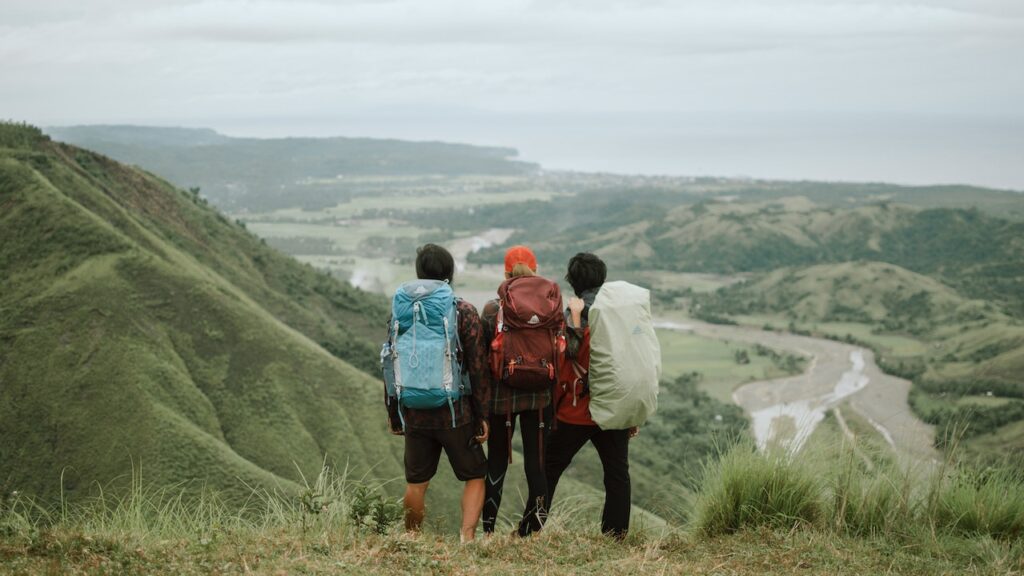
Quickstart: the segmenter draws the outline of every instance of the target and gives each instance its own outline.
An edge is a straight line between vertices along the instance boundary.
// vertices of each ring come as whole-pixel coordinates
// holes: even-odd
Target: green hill
[[[714,303],[734,314],[782,313],[790,320],[798,322],[859,322],[875,325],[884,330],[929,333],[940,325],[996,315],[994,307],[978,300],[968,301],[944,284],[932,278],[887,263],[859,261],[817,265],[804,268],[779,268],[747,282],[741,283],[719,293]]]
[[[348,181],[354,176],[377,175],[460,175],[464,174],[521,175],[536,172],[537,165],[514,160],[518,153],[515,149],[434,142],[411,142],[395,140],[362,138],[289,138],[265,139],[228,137],[207,129],[99,125],[48,128],[47,132],[56,139],[97,151],[122,162],[141,166],[181,187],[200,188],[206,197],[223,209],[257,211],[296,206],[312,209],[333,206],[363,192],[360,183]]]
[[[921,208],[885,203],[842,208],[818,204],[801,196],[762,202],[696,202],[643,210],[642,198],[631,212],[614,211],[605,222],[585,222],[555,234],[529,231],[512,236],[506,244],[529,241],[543,261],[565,261],[578,250],[589,250],[603,256],[616,268],[722,273],[765,272],[783,267],[804,267],[818,264],[861,261],[886,262],[941,281],[967,297],[994,302],[1015,316],[1024,314],[1024,223],[992,217],[973,209]],[[501,255],[503,245],[480,251],[470,259],[478,262],[493,261]],[[565,209],[555,212],[558,218],[573,211]],[[603,210],[596,201],[592,210]]]
[[[0,486],[53,500],[62,494],[76,500],[105,486],[125,487],[134,465],[152,487],[186,484],[244,497],[252,486],[295,492],[304,478],[315,477],[324,462],[381,481],[402,478],[401,441],[386,433],[376,363],[378,338],[387,311],[383,297],[364,293],[272,250],[237,222],[230,222],[194,194],[94,153],[52,141],[32,127],[0,124],[0,408]],[[738,409],[716,402],[683,381],[665,383],[664,416],[652,421],[640,439],[634,469],[635,503],[666,516],[686,516],[683,506],[703,460],[714,451],[713,434],[733,435],[746,425]],[[596,455],[587,450],[565,482],[566,495],[593,499],[602,483]],[[440,523],[458,511],[458,486],[444,465],[431,496],[432,519]],[[517,476],[507,487],[510,518],[520,510],[514,494],[523,487]],[[402,490],[399,481],[387,487],[393,493]]]
[[[0,125],[0,398],[0,458],[4,485],[51,498],[62,491],[75,498],[131,471],[133,460],[148,481],[163,486],[189,481],[235,493],[244,484],[293,490],[302,473],[315,475],[325,459],[383,479],[402,473],[398,444],[388,441],[380,414],[380,383],[364,371],[373,371],[376,331],[386,312],[382,299],[348,287],[271,250],[237,224],[229,222],[193,195],[91,152],[52,142],[32,127]]]
[[[1020,221],[1024,219],[1024,196],[1021,191],[999,190],[974,186],[953,184],[924,186],[906,186],[887,183],[869,183],[790,181],[761,181],[741,182],[737,181],[726,185],[719,185],[720,189],[715,192],[716,196],[734,196],[749,201],[771,201],[796,196],[803,196],[816,203],[842,209],[887,202],[909,205],[921,208],[976,208],[989,215]]]

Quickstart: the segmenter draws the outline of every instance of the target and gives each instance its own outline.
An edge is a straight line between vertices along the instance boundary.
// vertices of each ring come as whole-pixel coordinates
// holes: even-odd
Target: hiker
[[[482,321],[489,341],[492,377],[492,391],[486,496],[483,512],[484,534],[493,534],[500,506],[507,469],[512,460],[512,440],[518,419],[522,438],[524,466],[529,492],[522,518],[515,532],[518,536],[526,536],[542,528],[547,516],[547,488],[543,468],[543,454],[553,389],[556,382],[556,363],[560,353],[559,346],[564,347],[564,322],[561,312],[561,295],[557,284],[537,275],[536,255],[526,246],[513,246],[505,254],[505,281],[498,290],[499,298],[485,304]]]
[[[466,542],[473,540],[483,504],[487,463],[482,444],[488,439],[488,409],[490,386],[481,324],[475,306],[455,296],[451,289],[455,265],[452,255],[440,245],[426,244],[418,249],[415,266],[418,280],[403,284],[394,296],[387,340],[381,353],[386,389],[385,398],[391,434],[404,436],[405,445],[404,462],[407,485],[404,500],[406,530],[419,531],[425,512],[425,495],[431,479],[435,474],[443,448],[457,478],[464,483],[460,540]]]
[[[601,521],[601,532],[622,540],[627,534],[630,520],[631,492],[628,456],[629,441],[639,434],[639,426],[656,408],[657,382],[660,375],[660,352],[651,322],[648,290],[623,282],[605,283],[607,272],[606,264],[594,254],[578,253],[569,261],[566,278],[576,295],[569,300],[565,313],[567,345],[555,394],[555,415],[557,422],[550,437],[545,462],[549,509],[560,478],[578,451],[589,441],[597,451],[603,468],[605,497]],[[612,326],[614,343],[601,351],[601,371],[597,365],[597,349],[591,354],[591,320],[597,320],[595,303],[608,293],[604,300],[609,309],[614,308],[602,326]],[[601,386],[610,393],[602,397],[600,406],[594,398],[600,376]]]

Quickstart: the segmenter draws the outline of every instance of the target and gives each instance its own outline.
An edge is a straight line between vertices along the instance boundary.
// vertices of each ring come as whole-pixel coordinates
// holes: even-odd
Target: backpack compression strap
[[[445,360],[450,377],[454,380],[454,375],[451,369],[452,365],[452,352],[448,318],[444,316],[443,323],[445,338]],[[456,429],[456,421],[453,401],[452,398],[452,382],[448,381],[443,383],[447,397],[448,404],[452,419],[452,427]]]
[[[401,372],[396,343],[397,334],[399,329],[399,321],[395,319],[389,335],[391,351],[392,351],[392,360],[394,367],[395,388],[396,394],[396,407],[397,411],[403,431],[405,432],[406,426],[402,409],[401,395],[402,389],[402,381]]]

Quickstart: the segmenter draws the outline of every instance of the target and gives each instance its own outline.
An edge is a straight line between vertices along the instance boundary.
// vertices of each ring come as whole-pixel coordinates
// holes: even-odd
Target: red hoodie
[[[560,365],[558,384],[556,388],[556,417],[560,421],[576,425],[598,426],[590,417],[589,406],[590,397],[587,372],[589,368],[590,350],[590,328],[585,326],[575,360],[567,353],[563,354]]]

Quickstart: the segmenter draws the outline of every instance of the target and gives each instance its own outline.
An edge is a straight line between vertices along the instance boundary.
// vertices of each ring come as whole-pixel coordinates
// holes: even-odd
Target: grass
[[[906,549],[881,539],[857,539],[810,532],[758,530],[711,538],[680,534],[654,538],[632,538],[622,545],[590,532],[552,528],[525,542],[498,535],[491,543],[461,546],[452,539],[426,535],[414,538],[391,534],[385,536],[338,533],[304,538],[296,529],[285,527],[261,532],[231,532],[212,540],[170,539],[143,545],[130,538],[95,538],[78,532],[59,530],[47,533],[32,547],[4,547],[0,566],[15,574],[55,573],[78,574],[112,573],[135,574],[272,574],[291,573],[505,575],[550,574],[681,574],[714,573],[745,575],[782,574],[877,574],[889,572],[904,574],[1015,574],[1020,572],[1019,552],[1007,550],[1006,545],[953,541],[957,551],[943,551],[938,544],[924,551]]]
[[[1006,505],[979,521],[966,514],[999,492],[1019,506],[1023,496],[1020,473],[988,474],[984,482],[956,467],[944,469],[940,481],[907,487],[899,471],[888,469],[870,474],[838,447],[829,459],[808,455],[794,459],[758,454],[747,445],[738,445],[706,470],[694,523],[652,531],[636,524],[622,543],[597,534],[596,525],[572,505],[559,507],[542,533],[525,540],[502,535],[461,547],[454,536],[430,531],[415,536],[403,533],[394,510],[372,517],[375,503],[396,505],[373,485],[326,468],[297,497],[256,489],[245,507],[232,506],[212,493],[186,499],[172,490],[148,490],[139,482],[121,498],[108,497],[61,508],[45,508],[20,495],[5,494],[0,503],[0,570],[10,573],[243,574],[255,573],[456,574],[702,573],[769,574],[899,573],[904,574],[1016,574],[1024,570],[1024,547],[1019,530],[1019,509]]]
[[[934,517],[936,526],[970,536],[988,536],[999,539],[1018,540],[1024,538],[1024,484],[1019,470],[1001,468],[976,471],[958,471],[940,484],[934,495]]]
[[[740,443],[707,465],[696,504],[695,525],[700,532],[707,535],[724,534],[765,526],[773,528],[830,530],[848,536],[889,538],[909,543],[919,543],[935,536],[985,538],[1021,545],[1024,540],[1024,473],[1017,467],[981,468],[956,463],[951,457],[937,466],[901,467],[890,458],[868,458],[853,444],[818,444],[795,457],[787,453],[757,453],[749,443]]]
[[[699,494],[695,521],[699,530],[706,535],[731,534],[750,526],[766,526],[783,529],[820,523],[824,515],[823,490],[818,479],[803,459],[791,459],[785,454],[760,455],[750,445],[730,450],[707,469],[702,485],[705,489]]]

